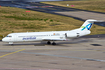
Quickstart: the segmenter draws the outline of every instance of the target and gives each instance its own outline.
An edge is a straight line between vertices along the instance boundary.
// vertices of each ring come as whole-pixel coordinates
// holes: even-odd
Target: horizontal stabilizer
[[[81,31],[88,30],[90,30],[94,22],[105,22],[103,20],[99,20],[89,19],[88,20],[87,19],[81,27],[80,26]]]

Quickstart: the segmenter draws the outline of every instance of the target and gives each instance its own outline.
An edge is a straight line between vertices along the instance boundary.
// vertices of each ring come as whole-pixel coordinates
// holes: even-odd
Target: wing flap
[[[43,38],[43,41],[68,41],[70,39],[66,39],[54,38]]]

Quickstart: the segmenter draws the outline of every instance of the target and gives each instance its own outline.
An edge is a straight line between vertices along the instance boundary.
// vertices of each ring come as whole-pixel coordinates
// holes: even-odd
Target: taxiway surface
[[[27,42],[29,43],[24,42],[20,43],[16,43],[12,46],[9,45],[5,43],[1,42],[0,43],[0,69],[14,70],[21,69],[19,70],[24,70],[47,69],[61,69],[78,70],[105,70],[105,36],[104,34],[101,38],[100,35],[97,35],[96,38],[88,37],[84,37],[80,38],[65,42],[66,41],[61,42],[57,42],[57,45],[46,45],[46,43],[34,42]]]

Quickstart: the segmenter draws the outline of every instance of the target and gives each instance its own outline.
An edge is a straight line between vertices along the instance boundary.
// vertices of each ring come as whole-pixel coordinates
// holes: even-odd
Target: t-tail
[[[81,27],[80,26],[81,31],[88,30],[90,30],[94,22],[102,22],[104,21],[100,20],[88,19],[88,21],[87,19]]]
[[[94,22],[100,22],[98,20],[88,19],[88,21],[87,19],[81,27],[80,26],[81,31],[88,30],[90,30]]]
[[[90,30],[94,22],[104,22],[101,20],[87,19],[89,20],[86,20],[83,24],[79,29],[83,35],[80,36],[91,34],[90,33],[92,32]]]

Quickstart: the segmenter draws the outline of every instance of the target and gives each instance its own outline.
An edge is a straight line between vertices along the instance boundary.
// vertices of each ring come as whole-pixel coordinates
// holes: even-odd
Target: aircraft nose
[[[5,42],[6,40],[7,39],[3,38],[2,41]]]

